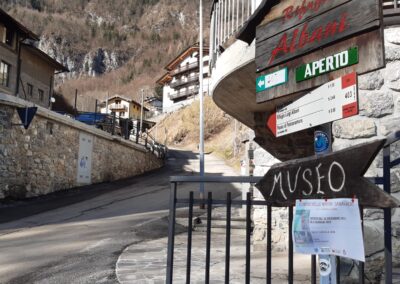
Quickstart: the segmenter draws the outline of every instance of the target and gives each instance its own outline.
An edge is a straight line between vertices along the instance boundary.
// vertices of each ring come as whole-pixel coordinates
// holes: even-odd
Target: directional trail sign
[[[288,81],[288,71],[287,67],[277,71],[269,74],[263,75],[257,78],[256,81],[256,92],[261,92],[274,87],[284,84]]]
[[[275,113],[268,117],[267,126],[273,133],[277,137],[282,136],[299,131],[358,114],[357,91],[357,76],[355,72],[330,82],[316,89],[310,93],[291,103],[278,107]]]
[[[294,206],[296,200],[315,199],[348,198],[357,198],[362,206],[381,208],[392,208],[400,206],[400,202],[395,198],[385,192],[377,186],[363,177],[373,160],[385,143],[385,140],[376,140],[374,141],[358,145],[339,151],[330,153],[321,157],[315,156],[289,161],[274,165],[260,181],[256,185],[262,194],[266,201],[270,201],[272,206]]]

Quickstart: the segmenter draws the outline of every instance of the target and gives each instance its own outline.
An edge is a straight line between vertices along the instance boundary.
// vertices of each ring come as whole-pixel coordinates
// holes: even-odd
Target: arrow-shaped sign
[[[274,165],[260,181],[256,186],[267,201],[271,201],[272,205],[277,206],[294,206],[296,200],[309,199],[354,198],[358,198],[360,205],[379,208],[391,208],[400,206],[400,202],[396,199],[365,178],[363,176],[379,151],[383,147],[385,140],[375,140],[375,141],[358,145],[320,157],[315,156],[301,159],[293,160]]]
[[[288,68],[284,68],[274,72],[263,75],[256,78],[256,93],[261,92],[274,87],[284,84],[288,81]]]

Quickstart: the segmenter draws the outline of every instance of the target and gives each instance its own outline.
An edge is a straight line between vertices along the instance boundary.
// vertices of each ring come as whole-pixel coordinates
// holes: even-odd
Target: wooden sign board
[[[316,0],[307,2],[319,2],[321,7],[308,10],[313,14],[308,18],[303,18],[293,15],[289,18],[286,16],[288,12],[282,11],[282,17],[275,20],[265,25],[257,27],[256,36],[256,66],[258,72],[287,61],[343,39],[374,28],[379,28],[381,24],[381,9],[379,0],[353,0],[343,4],[343,0],[329,1]],[[327,11],[323,9],[328,7],[328,2],[330,6],[337,6]]]
[[[257,71],[262,76],[288,67],[288,83],[257,93],[256,98],[257,103],[263,102],[311,89],[339,77],[352,72],[362,74],[385,67],[382,22],[382,7],[381,0],[313,0],[305,1],[283,0],[268,13],[261,25],[257,26],[256,49],[256,63]],[[352,48],[357,48],[358,54],[358,62],[319,74],[310,80],[296,81],[296,69],[311,62],[319,61],[324,58],[343,52]]]
[[[260,103],[271,100],[281,98],[287,95],[309,90],[315,87],[317,87],[334,79],[350,73],[355,72],[360,75],[385,67],[383,32],[380,28],[357,36],[321,49],[313,53],[295,59],[288,62],[266,70],[259,75],[261,75],[274,72],[283,68],[288,68],[288,82],[270,89],[256,93],[256,103]],[[296,82],[296,71],[301,67],[305,65],[340,53],[351,49],[357,47],[358,59],[358,63],[350,64],[346,67],[323,73],[306,80]]]
[[[276,137],[282,136],[327,123],[337,120],[353,116],[358,114],[357,91],[357,74],[354,72],[327,83],[308,94],[291,103],[278,107],[276,112],[270,116],[267,122],[268,127]]]
[[[392,208],[400,206],[400,202],[395,198],[385,192],[377,186],[366,179],[363,176],[378,153],[385,143],[385,140],[375,140],[375,141],[357,145],[346,149],[328,154],[321,157],[314,156],[312,157],[294,160],[274,165],[260,181],[256,186],[263,195],[266,201],[270,201],[273,206],[294,206],[296,200],[315,199],[348,198],[358,198],[361,205],[369,207],[384,208]]]

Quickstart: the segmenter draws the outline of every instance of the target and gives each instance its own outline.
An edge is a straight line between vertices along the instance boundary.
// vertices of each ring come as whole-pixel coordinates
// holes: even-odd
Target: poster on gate
[[[361,261],[365,261],[365,255],[359,207],[357,199],[352,199],[343,198],[339,199],[331,199],[327,200],[321,199],[297,200],[295,210],[292,228],[294,248],[295,252],[304,254],[335,255],[349,258]]]

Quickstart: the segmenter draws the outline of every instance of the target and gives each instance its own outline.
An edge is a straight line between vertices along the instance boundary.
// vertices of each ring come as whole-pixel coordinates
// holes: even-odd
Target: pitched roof
[[[199,43],[197,43],[190,46],[180,53],[179,55],[166,65],[165,69],[169,71],[173,70],[176,66],[180,64],[183,60],[191,54],[197,51],[199,51]],[[205,54],[209,54],[209,49],[207,44],[204,44],[203,53]]]
[[[160,85],[165,85],[165,84],[170,82],[172,79],[172,75],[171,77],[170,73],[166,73],[155,82]]]
[[[44,52],[32,45],[24,43],[22,43],[22,47],[33,54],[37,55],[39,57],[55,68],[56,71],[65,72],[69,72],[69,69],[54,59]]]
[[[26,38],[29,39],[37,41],[39,40],[39,36],[38,36],[11,16],[2,9],[0,7],[0,21],[6,24],[13,26],[20,34],[25,35]]]

